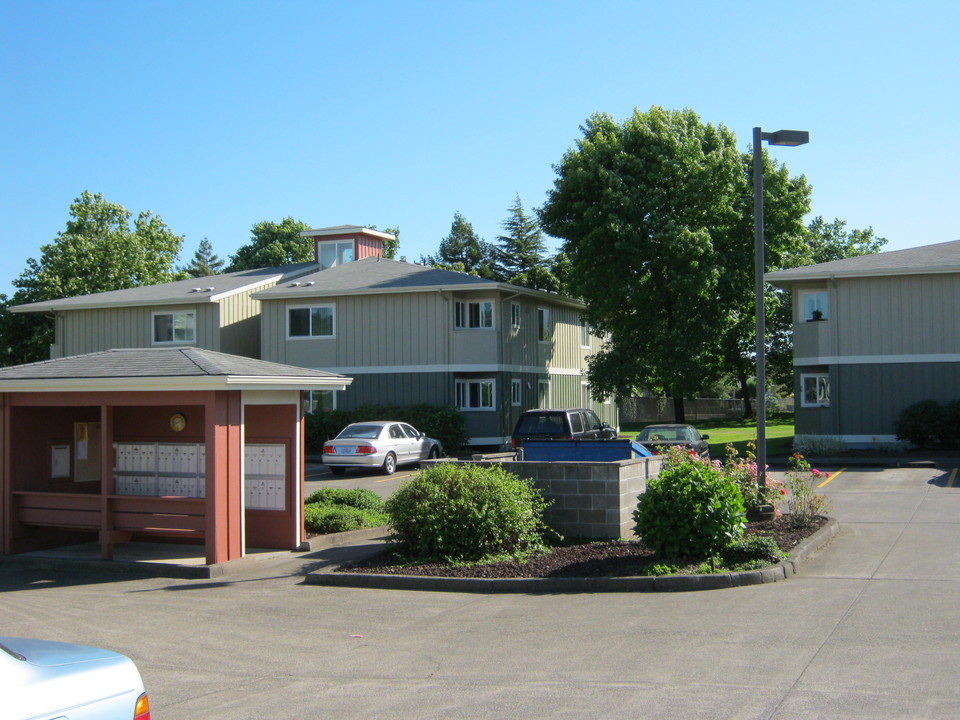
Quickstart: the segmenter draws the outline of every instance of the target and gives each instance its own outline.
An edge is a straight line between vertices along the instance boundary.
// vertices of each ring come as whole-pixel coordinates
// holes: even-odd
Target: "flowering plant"
[[[810,466],[808,461],[799,452],[790,457],[790,470],[787,475],[787,484],[790,494],[786,501],[788,511],[792,517],[792,523],[794,527],[810,527],[818,517],[827,514],[831,506],[829,499],[824,495],[814,492],[814,484],[823,479],[829,479],[829,473],[824,473]]]
[[[749,508],[764,505],[771,505],[776,515],[780,515],[780,510],[775,501],[785,495],[786,491],[783,484],[769,475],[765,475],[765,485],[762,489],[758,484],[758,475],[756,458],[754,452],[756,445],[752,442],[747,442],[746,458],[740,458],[736,449],[730,443],[726,447],[726,461],[723,467],[724,473],[736,482],[743,496],[745,506]]]

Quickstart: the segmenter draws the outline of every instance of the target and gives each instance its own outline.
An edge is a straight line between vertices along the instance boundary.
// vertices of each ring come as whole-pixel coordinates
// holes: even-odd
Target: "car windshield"
[[[543,413],[539,414],[524,415],[520,419],[516,430],[516,434],[562,434],[566,432],[563,417],[563,413]]]
[[[356,438],[365,439],[377,439],[383,427],[379,425],[358,424],[348,426],[338,435],[336,439]]]
[[[677,440],[687,440],[686,431],[682,428],[676,428],[657,426],[645,428],[639,435],[638,440],[666,440],[670,441]]]

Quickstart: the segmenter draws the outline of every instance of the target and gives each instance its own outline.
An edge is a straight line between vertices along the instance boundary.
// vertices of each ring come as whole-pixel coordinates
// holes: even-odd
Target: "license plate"
[[[335,446],[335,454],[343,455],[348,454],[355,454],[356,446]]]

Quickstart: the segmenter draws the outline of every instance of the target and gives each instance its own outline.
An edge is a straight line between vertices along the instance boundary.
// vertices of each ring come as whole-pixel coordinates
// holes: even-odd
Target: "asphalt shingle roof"
[[[766,273],[765,278],[773,284],[806,280],[814,280],[832,277],[847,277],[960,272],[960,240],[854,257],[818,264]]]
[[[249,378],[291,378],[335,379],[343,377],[334,373],[259,360],[192,347],[172,348],[133,348],[115,349],[15,366],[0,368],[0,391],[5,380],[38,380],[164,378],[194,378],[235,376]]]
[[[157,304],[188,304],[213,302],[226,295],[307,272],[317,265],[312,262],[263,268],[183,280],[46,301],[14,307],[15,312],[32,312],[109,307],[137,306]]]
[[[499,283],[463,273],[445,270],[399,261],[374,257],[369,257],[298,277],[290,282],[285,281],[255,294],[257,298],[289,297],[296,295],[318,295],[322,294],[339,295],[355,292],[385,292],[443,287],[460,287],[495,288]]]

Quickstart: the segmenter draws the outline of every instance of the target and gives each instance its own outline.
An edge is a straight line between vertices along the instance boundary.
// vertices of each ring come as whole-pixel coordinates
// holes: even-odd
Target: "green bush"
[[[323,534],[343,532],[371,527],[379,527],[387,523],[388,519],[385,513],[339,505],[307,504],[304,509],[306,529],[312,533]]]
[[[916,403],[902,410],[896,424],[897,439],[904,440],[922,448],[931,448],[942,445],[945,414],[944,409],[938,402],[931,400]]]
[[[747,566],[764,566],[779,562],[783,557],[783,553],[773,536],[754,535],[734,541],[721,550],[720,557],[724,566],[732,569]]]
[[[319,504],[345,506],[368,510],[383,511],[384,501],[382,497],[372,490],[366,489],[323,488],[314,492],[306,498],[305,504]]]
[[[401,486],[385,503],[394,533],[393,541],[404,546],[400,549],[407,557],[426,561],[475,562],[494,557],[521,557],[546,550],[542,536],[549,530],[541,517],[548,504],[530,481],[523,480],[503,470],[502,466],[481,467],[476,465],[445,463],[425,468],[417,477]]]
[[[343,428],[352,423],[374,420],[395,420],[408,423],[428,436],[438,440],[445,452],[451,452],[464,446],[467,440],[465,416],[456,407],[418,404],[404,407],[392,405],[362,405],[350,410],[336,410],[306,415],[306,443],[309,450],[320,451],[324,442],[336,436]]]
[[[745,510],[741,493],[735,481],[725,476],[713,466],[692,457],[682,461],[664,465],[658,477],[649,481],[645,492],[639,496],[637,509],[634,513],[635,533],[649,546],[655,549],[665,558],[700,560],[717,554],[732,541],[741,538],[745,525]]]
[[[948,402],[944,407],[943,412],[943,430],[941,444],[945,449],[960,449],[960,399]]]

